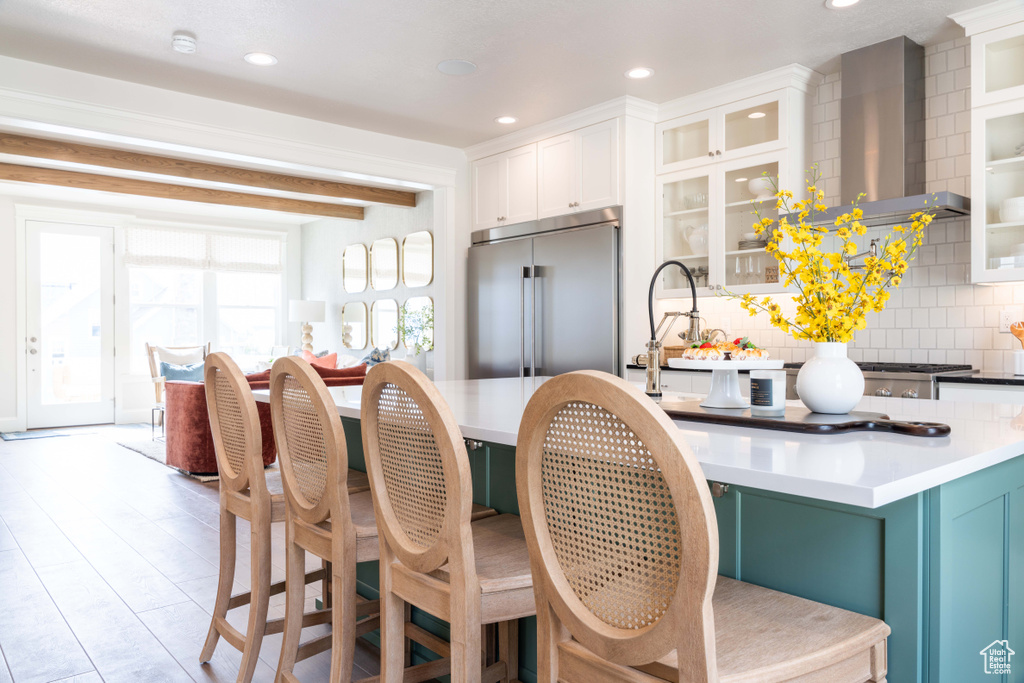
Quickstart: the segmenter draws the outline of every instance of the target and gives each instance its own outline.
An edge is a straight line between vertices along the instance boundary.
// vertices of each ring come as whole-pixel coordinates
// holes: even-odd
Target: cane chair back
[[[204,381],[207,404],[221,484],[230,490],[239,492],[251,487],[265,492],[266,485],[262,456],[262,440],[258,410],[247,381],[239,367],[226,353],[219,352],[208,355],[204,367]]]
[[[665,413],[637,389],[621,379],[605,373],[586,371],[562,375],[545,382],[536,392],[524,412],[517,447],[517,488],[523,524],[530,552],[538,615],[553,612],[573,637],[596,655],[618,665],[644,665],[678,649],[681,671],[694,672],[693,681],[716,680],[715,635],[711,605],[718,565],[717,524],[707,484],[696,460]]]
[[[333,401],[323,381],[306,361],[292,356],[277,359],[272,367],[270,385],[272,419],[283,481],[290,508],[309,524],[318,524],[328,519],[339,492],[347,491],[347,450],[343,429]],[[340,458],[330,457],[331,453],[340,454]]]
[[[463,558],[472,548],[463,548],[462,538],[469,538],[472,503],[471,490],[463,483],[472,481],[468,457],[456,420],[435,385],[421,372],[408,363],[392,361],[371,367],[363,386],[361,415],[366,462],[380,531],[399,560],[413,571],[427,573],[443,566],[456,552]]]

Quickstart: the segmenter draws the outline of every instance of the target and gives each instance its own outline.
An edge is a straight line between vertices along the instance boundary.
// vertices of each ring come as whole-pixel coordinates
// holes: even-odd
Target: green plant
[[[421,306],[410,308],[407,302],[401,309],[397,326],[397,331],[399,338],[404,340],[407,345],[412,342],[413,355],[418,355],[422,352],[433,350],[433,340],[434,314],[433,305]]]

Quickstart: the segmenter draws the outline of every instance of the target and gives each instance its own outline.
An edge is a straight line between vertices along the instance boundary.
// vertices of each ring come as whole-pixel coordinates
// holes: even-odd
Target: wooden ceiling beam
[[[168,199],[260,209],[318,216],[362,220],[364,216],[363,207],[302,200],[148,181],[72,171],[0,163],[0,180],[51,185]]]
[[[0,153],[60,161],[130,171],[157,174],[202,181],[235,184],[249,187],[291,192],[409,207],[416,206],[416,196],[414,192],[350,184],[213,164],[116,149],[99,147],[64,141],[46,139],[0,132]]]

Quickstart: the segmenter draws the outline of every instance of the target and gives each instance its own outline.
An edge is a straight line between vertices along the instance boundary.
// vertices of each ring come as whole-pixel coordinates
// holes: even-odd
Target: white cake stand
[[[726,360],[690,360],[679,358],[670,358],[668,362],[670,368],[693,370],[712,370],[712,380],[710,392],[700,405],[706,408],[729,408],[744,409],[750,407],[749,400],[740,393],[738,374],[739,370],[773,369],[783,369],[783,360],[758,360],[754,361]]]

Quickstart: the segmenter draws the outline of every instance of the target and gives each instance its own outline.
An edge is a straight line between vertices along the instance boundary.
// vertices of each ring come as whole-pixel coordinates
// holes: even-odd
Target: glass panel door
[[[113,277],[112,228],[28,221],[27,226],[27,395],[27,427],[34,428],[108,423],[114,421],[113,380]]]
[[[779,140],[779,100],[774,100],[740,110],[726,113],[724,130],[725,134],[724,146],[725,151],[731,151]]]
[[[685,117],[660,125],[660,149],[659,172],[685,168],[714,160],[715,130],[711,117],[715,115],[713,111]]]
[[[763,163],[732,170],[726,170],[724,174],[724,200],[725,216],[723,229],[725,258],[725,282],[728,289],[736,291],[746,291],[761,285],[777,285],[779,281],[778,262],[764,250],[764,238],[756,235],[753,226],[757,221],[754,208],[764,217],[775,219],[779,216],[775,204],[774,190],[768,178],[778,179],[779,167],[778,161],[767,161]]]
[[[986,163],[984,216],[985,220],[985,266],[987,270],[1024,269],[1024,112],[987,120],[985,126]]]
[[[662,190],[662,237],[661,252],[664,260],[676,259],[682,261],[692,273],[699,289],[709,285],[710,207],[710,176],[705,174],[664,183]],[[666,290],[688,290],[689,285],[684,274],[679,269],[671,268],[665,271],[663,285]]]
[[[985,47],[985,93],[991,93],[1024,85],[1024,36],[1016,36],[1011,38],[988,43]]]

